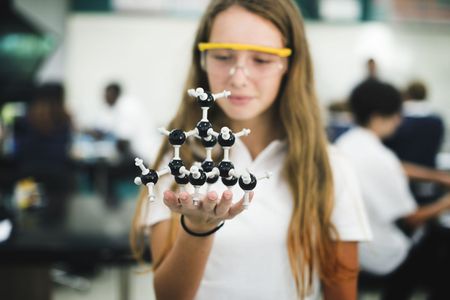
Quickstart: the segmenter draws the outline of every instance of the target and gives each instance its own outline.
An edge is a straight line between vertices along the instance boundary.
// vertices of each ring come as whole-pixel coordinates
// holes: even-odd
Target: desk
[[[130,254],[128,239],[128,233],[134,206],[132,199],[122,201],[121,206],[114,210],[108,209],[100,197],[93,195],[74,195],[69,199],[67,216],[60,224],[50,224],[45,220],[42,211],[16,211],[17,223],[16,231],[9,241],[0,245],[0,264],[7,281],[19,289],[25,284],[29,290],[39,281],[38,290],[43,296],[39,298],[35,293],[30,299],[48,299],[51,294],[50,269],[53,263],[85,264],[102,265],[118,265],[123,267],[119,277],[118,291],[122,299],[128,299],[129,281],[128,266],[134,262]],[[19,283],[14,276],[14,269],[20,279]],[[11,287],[6,287],[3,280],[2,285],[11,293]]]

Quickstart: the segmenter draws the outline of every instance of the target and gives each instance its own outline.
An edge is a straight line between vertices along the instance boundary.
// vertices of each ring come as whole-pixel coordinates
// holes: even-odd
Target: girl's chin
[[[248,121],[254,119],[256,116],[247,112],[248,113],[243,112],[245,113],[233,113],[227,114],[227,115],[230,120],[237,121]]]

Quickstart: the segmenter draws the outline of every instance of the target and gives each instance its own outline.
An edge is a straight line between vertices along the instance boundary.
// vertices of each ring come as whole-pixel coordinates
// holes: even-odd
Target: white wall
[[[450,26],[444,27],[436,25],[393,25],[374,23],[359,25],[334,25],[317,23],[307,25],[308,37],[315,66],[318,92],[321,99],[324,103],[347,96],[351,87],[359,81],[365,74],[365,63],[368,57],[373,57],[377,62],[381,78],[394,84],[399,88],[403,88],[410,79],[421,78],[428,83],[430,91],[430,99],[433,105],[444,113],[450,122],[449,89],[448,85],[450,74]]]
[[[100,106],[103,86],[109,80],[116,79],[122,81],[129,94],[145,100],[145,107],[158,125],[164,124],[175,111],[182,89],[190,53],[192,39],[197,23],[196,19],[142,16],[78,14],[69,19],[67,36],[68,44],[66,76],[69,90],[69,101],[80,125],[88,125],[95,119],[96,111]],[[422,78],[428,82],[430,89],[430,101],[446,118],[450,125],[449,85],[450,69],[450,26],[434,25],[393,25],[376,23],[370,24],[341,24],[307,23],[307,32],[312,51],[316,74],[316,83],[320,99],[324,105],[334,100],[346,97],[352,88],[365,75],[365,62],[369,56],[377,60],[381,77],[394,83],[399,87],[403,87],[412,78]]]
[[[143,101],[143,107],[158,126],[166,123],[169,117],[173,114],[181,94],[190,55],[191,42],[197,21],[168,18],[136,17],[101,15],[75,15],[69,19],[68,29],[66,81],[68,86],[68,101],[70,106],[75,114],[76,120],[81,127],[88,126],[95,120],[96,112],[101,108],[104,86],[113,79],[122,83],[126,94],[136,97]]]

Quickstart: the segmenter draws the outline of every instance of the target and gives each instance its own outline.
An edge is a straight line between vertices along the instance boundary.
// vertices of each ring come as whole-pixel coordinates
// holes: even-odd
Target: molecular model
[[[249,193],[256,187],[257,181],[271,176],[270,171],[258,178],[247,170],[241,174],[237,172],[229,158],[229,153],[230,149],[234,144],[236,139],[242,136],[246,136],[250,133],[250,129],[244,129],[240,132],[234,133],[227,127],[222,127],[220,132],[215,132],[211,124],[208,119],[208,110],[214,105],[215,101],[221,98],[227,98],[230,94],[229,90],[217,94],[213,94],[205,91],[201,88],[187,90],[188,94],[196,99],[202,110],[202,118],[197,124],[195,128],[186,132],[180,129],[176,129],[169,131],[163,128],[158,128],[161,134],[168,136],[170,144],[173,146],[174,154],[172,159],[167,166],[158,171],[146,168],[142,159],[138,158],[135,159],[135,165],[141,169],[141,175],[135,178],[134,182],[138,185],[144,184],[148,189],[148,197],[150,201],[155,201],[154,187],[160,177],[166,174],[171,173],[182,191],[186,191],[185,187],[189,183],[195,188],[192,197],[194,205],[198,205],[202,198],[200,192],[200,188],[207,183],[207,190],[209,191],[210,186],[218,181],[219,177],[225,186],[230,189],[238,183],[241,188],[244,192],[244,207],[247,207],[249,203]],[[202,163],[196,162],[188,170],[185,166],[180,156],[180,148],[191,135],[200,139],[206,151],[206,157]],[[212,150],[217,143],[223,148],[223,160],[216,166],[212,158]]]

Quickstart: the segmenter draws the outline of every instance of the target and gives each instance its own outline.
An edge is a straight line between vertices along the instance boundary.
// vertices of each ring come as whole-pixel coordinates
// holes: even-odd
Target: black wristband
[[[203,237],[208,236],[214,233],[220,229],[224,224],[224,221],[221,222],[218,226],[213,229],[209,231],[200,233],[196,232],[194,232],[187,227],[184,220],[184,215],[181,215],[180,222],[183,229],[190,235],[198,237]]]

